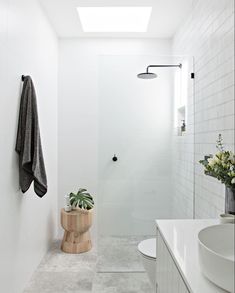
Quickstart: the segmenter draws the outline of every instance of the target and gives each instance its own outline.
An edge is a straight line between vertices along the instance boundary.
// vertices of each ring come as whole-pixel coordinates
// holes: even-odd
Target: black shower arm
[[[151,65],[147,66],[146,71],[148,74],[149,72],[149,68],[158,67],[175,67],[182,68],[182,64],[178,64],[176,65]]]

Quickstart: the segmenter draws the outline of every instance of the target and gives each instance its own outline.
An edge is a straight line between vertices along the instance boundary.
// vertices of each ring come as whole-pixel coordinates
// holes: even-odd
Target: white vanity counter
[[[156,220],[158,234],[157,236],[157,266],[161,266],[165,268],[161,269],[157,268],[157,283],[159,284],[157,292],[171,292],[173,288],[179,288],[174,290],[174,292],[207,293],[222,293],[226,292],[215,285],[205,278],[202,274],[199,266],[198,253],[198,234],[200,230],[208,226],[219,224],[219,220]],[[181,284],[176,279],[174,270],[177,271],[178,278],[182,278]],[[162,275],[168,270],[170,275],[166,276]],[[159,255],[160,259],[158,259]]]

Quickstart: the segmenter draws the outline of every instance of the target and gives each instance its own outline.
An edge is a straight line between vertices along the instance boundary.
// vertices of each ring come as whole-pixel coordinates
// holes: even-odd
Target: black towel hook
[[[25,77],[25,75],[22,75],[21,78],[22,81],[24,81]]]

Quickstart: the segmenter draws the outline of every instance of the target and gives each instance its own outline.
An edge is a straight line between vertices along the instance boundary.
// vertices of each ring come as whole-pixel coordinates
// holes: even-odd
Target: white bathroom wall
[[[0,163],[0,169],[1,173],[0,182],[1,187],[0,222],[1,239],[0,244],[0,292],[13,293],[18,293],[22,292],[31,275],[39,263],[56,234],[57,226],[57,105],[57,39],[49,24],[43,14],[37,0],[0,0],[0,7]],[[14,150],[15,145],[21,89],[22,85],[21,74],[31,75],[35,84],[38,101],[38,107],[42,141],[49,188],[48,193],[41,199],[36,196],[32,189],[23,195],[19,190],[18,171],[18,157]]]
[[[176,189],[178,191],[175,200],[175,209],[178,215],[183,215],[187,208],[184,194],[193,193],[188,183],[193,180],[192,170],[195,168],[195,216],[198,218],[209,218],[216,217],[224,211],[224,186],[214,179],[204,175],[202,166],[197,162],[207,154],[213,154],[216,150],[215,145],[219,132],[223,135],[225,147],[234,151],[234,38],[234,0],[195,0],[193,4],[193,9],[191,14],[175,36],[173,44],[173,54],[180,54],[193,55],[195,63],[195,86],[194,90],[195,108],[191,107],[188,115],[188,119],[195,122],[195,166],[193,166],[193,161],[191,155],[187,156],[193,149],[193,142],[190,132],[178,142],[178,167],[182,176],[186,180],[179,179]],[[189,102],[191,105],[191,96]]]
[[[81,40],[69,39],[67,40],[60,40],[59,45],[59,151],[59,171],[58,175],[59,197],[59,208],[64,205],[63,196],[72,190],[76,191],[78,187],[86,187],[91,193],[95,195],[96,202],[100,200],[97,197],[99,187],[98,183],[100,174],[98,163],[99,155],[98,150],[100,133],[99,130],[99,111],[101,114],[99,107],[100,98],[99,77],[99,61],[102,56],[123,56],[126,63],[126,75],[129,69],[131,73],[136,75],[140,71],[144,71],[146,64],[143,60],[140,64],[141,56],[170,55],[171,44],[170,40],[115,39],[83,39]],[[133,73],[132,62],[128,63],[128,56],[135,56],[138,61],[138,71]],[[112,86],[111,81],[112,74],[116,69],[115,67],[112,72],[107,72],[107,85],[109,89]],[[105,155],[109,161],[115,150],[109,146],[109,150]],[[116,92],[118,80],[113,78],[112,82]],[[127,192],[133,192],[130,198],[134,198],[134,191],[131,191],[127,188]],[[114,94],[111,90],[110,95],[113,102]],[[129,87],[127,82],[121,86]],[[127,103],[134,98],[132,95]],[[120,105],[125,102],[121,99]],[[118,119],[114,115],[112,119]],[[158,134],[156,131],[156,138]]]

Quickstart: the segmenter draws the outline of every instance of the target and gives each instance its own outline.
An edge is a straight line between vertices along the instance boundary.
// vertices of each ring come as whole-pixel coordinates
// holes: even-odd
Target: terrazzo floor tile
[[[61,242],[60,241],[56,241],[53,245],[40,264],[37,270],[37,271],[60,272],[68,271],[69,272],[79,272],[82,270],[95,270],[95,268],[97,260],[97,254],[95,250],[93,249],[88,252],[80,254],[71,254],[65,253],[61,251],[60,246]]]
[[[70,293],[74,292],[85,293],[91,292],[92,288],[93,277],[94,277],[93,271],[89,271],[80,269],[80,273],[70,272],[36,272],[30,282],[29,286],[25,289],[24,293],[64,293]]]
[[[145,271],[143,267],[141,257],[139,253],[137,248],[138,244],[141,240],[153,237],[154,236],[131,236],[127,237],[113,236],[103,237],[98,240],[98,254],[97,271],[100,272],[143,272]]]
[[[142,292],[150,293],[154,293],[154,292],[147,277],[146,273],[97,273],[94,280],[92,289],[92,293],[144,293]]]

